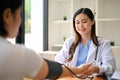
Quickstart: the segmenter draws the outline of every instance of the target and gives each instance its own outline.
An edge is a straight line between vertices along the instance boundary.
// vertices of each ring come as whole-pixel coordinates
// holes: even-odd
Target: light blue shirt
[[[85,46],[80,42],[79,44],[80,48],[79,46],[79,51],[78,55],[77,62],[76,66],[78,66],[84,63],[86,63],[86,61],[89,49],[91,41],[91,39],[90,39]]]

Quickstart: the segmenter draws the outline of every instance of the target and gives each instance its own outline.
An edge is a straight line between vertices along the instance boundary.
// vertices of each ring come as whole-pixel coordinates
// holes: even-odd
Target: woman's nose
[[[79,25],[80,28],[83,28],[83,24],[81,22]]]

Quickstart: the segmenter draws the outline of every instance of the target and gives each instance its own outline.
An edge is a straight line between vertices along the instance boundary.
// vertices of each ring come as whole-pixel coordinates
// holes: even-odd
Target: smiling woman
[[[115,70],[116,64],[115,65],[115,60],[112,49],[108,40],[103,38],[99,36],[96,36],[96,28],[94,15],[90,8],[80,8],[74,13],[73,18],[73,28],[75,33],[76,34],[66,39],[62,48],[57,54],[55,57],[55,61],[59,62],[59,63],[71,65],[76,67],[80,65],[85,64],[97,62],[97,63],[95,66],[94,64],[89,67],[88,70],[84,71],[85,72],[81,74],[83,74],[88,78],[89,74],[90,75],[97,74],[103,74],[112,75]],[[87,74],[88,76],[86,76]]]

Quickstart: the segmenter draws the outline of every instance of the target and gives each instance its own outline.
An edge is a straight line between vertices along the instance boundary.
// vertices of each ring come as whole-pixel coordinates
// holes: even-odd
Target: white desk
[[[40,55],[44,58],[51,60],[54,60],[55,55],[59,52],[55,51],[42,51],[44,52],[40,52]]]

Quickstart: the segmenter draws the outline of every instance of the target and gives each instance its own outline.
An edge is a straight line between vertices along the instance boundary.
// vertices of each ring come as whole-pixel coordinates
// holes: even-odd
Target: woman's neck
[[[91,38],[91,36],[82,36],[82,45],[83,43],[84,47]]]

